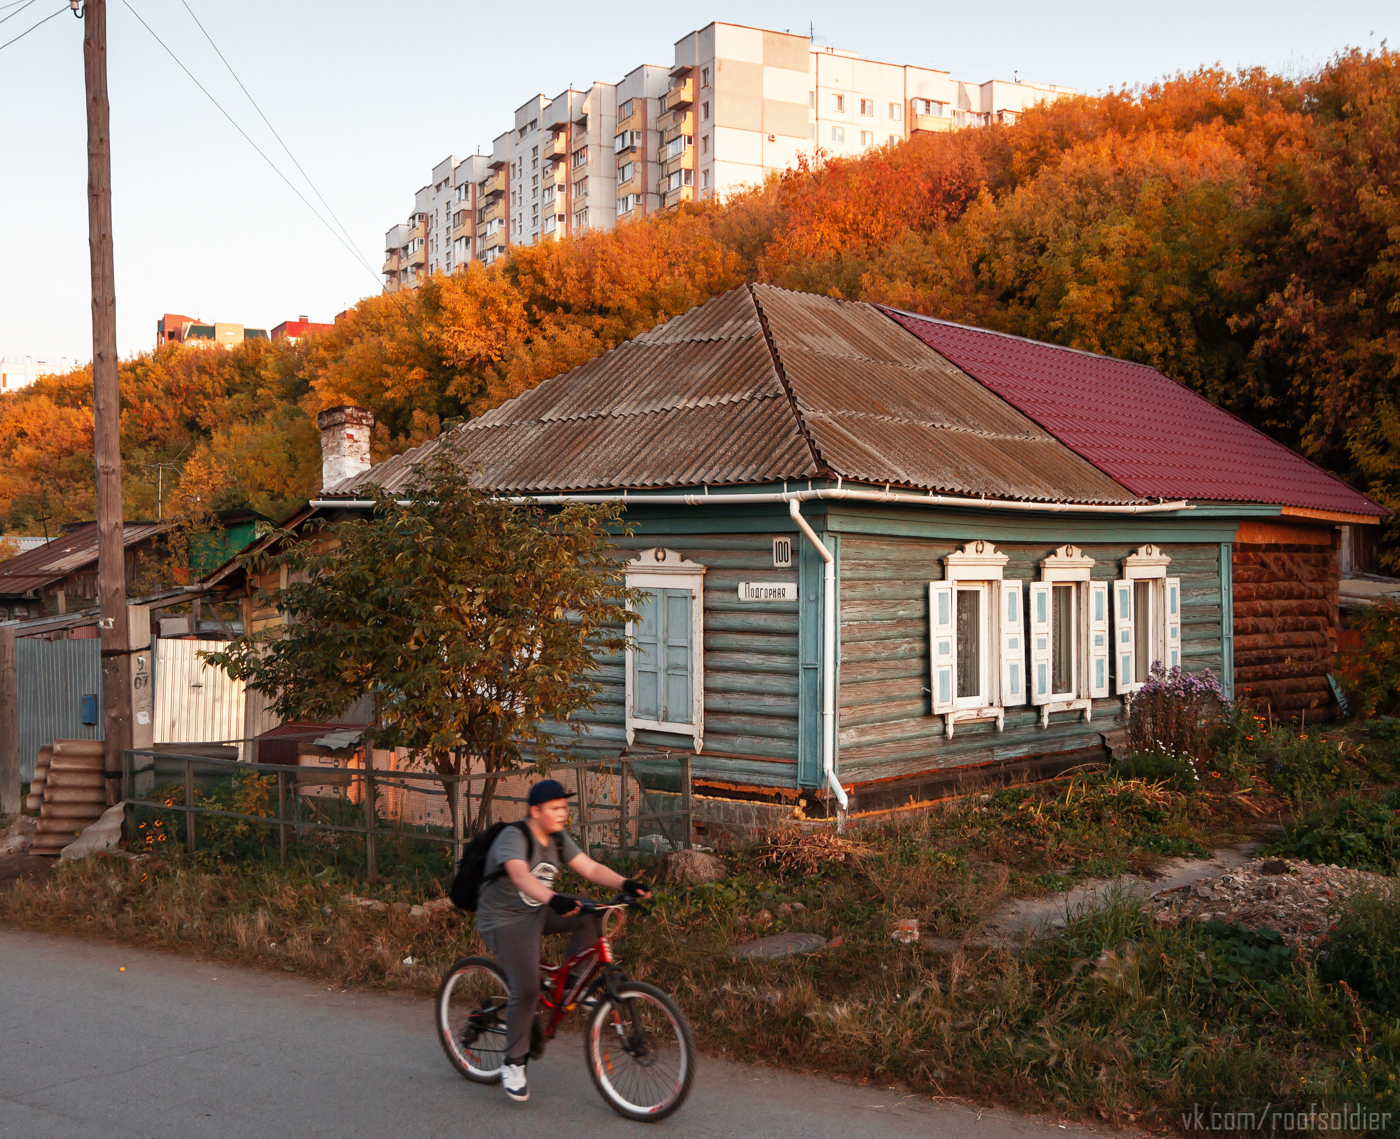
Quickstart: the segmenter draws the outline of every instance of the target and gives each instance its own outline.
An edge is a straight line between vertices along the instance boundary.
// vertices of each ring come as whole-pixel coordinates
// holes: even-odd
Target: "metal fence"
[[[99,640],[91,639],[49,641],[33,637],[16,638],[17,710],[21,783],[32,781],[38,749],[56,739],[101,740],[102,678]],[[85,710],[84,697],[92,697]]]
[[[455,865],[468,838],[493,822],[525,818],[528,788],[539,776],[523,772],[446,774],[364,764],[363,752],[347,757],[318,757],[322,765],[254,763],[237,759],[242,740],[223,744],[124,751],[123,796],[129,807],[128,838],[149,846],[161,841],[183,846],[190,854],[205,848],[230,859],[276,854],[284,862],[292,850],[305,857],[351,847],[362,852],[369,880],[377,880],[387,850],[398,864],[435,845]],[[584,851],[650,854],[689,847],[691,831],[691,767],[689,754],[663,752],[590,763],[555,764],[548,773],[575,793],[569,829]]]

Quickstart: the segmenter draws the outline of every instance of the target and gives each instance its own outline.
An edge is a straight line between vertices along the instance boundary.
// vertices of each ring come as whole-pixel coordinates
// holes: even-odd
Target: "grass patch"
[[[1395,874],[1400,868],[1400,789],[1375,799],[1354,795],[1344,796],[1324,806],[1308,811],[1286,828],[1283,836],[1266,849],[1269,854],[1303,859],[1315,864],[1331,864],[1384,874]]]

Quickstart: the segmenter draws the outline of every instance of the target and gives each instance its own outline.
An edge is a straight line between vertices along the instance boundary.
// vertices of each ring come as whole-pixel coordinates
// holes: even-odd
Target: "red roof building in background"
[[[309,332],[320,332],[333,328],[335,324],[311,322],[308,316],[302,315],[293,321],[285,321],[273,328],[271,334],[271,339],[275,341],[283,338],[294,341],[298,340]]]
[[[902,327],[1007,401],[1085,459],[1133,492],[1149,498],[1268,503],[1282,506],[1284,514],[1342,522],[1369,521],[1388,515],[1389,511],[1277,441],[1188,388],[1149,366],[879,306]]]

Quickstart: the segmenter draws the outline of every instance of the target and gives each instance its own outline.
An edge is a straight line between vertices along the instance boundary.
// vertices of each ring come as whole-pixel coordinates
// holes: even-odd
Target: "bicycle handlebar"
[[[634,895],[618,893],[610,902],[604,903],[584,898],[578,899],[581,912],[589,914],[599,914],[609,910],[637,908],[644,906],[644,900]]]

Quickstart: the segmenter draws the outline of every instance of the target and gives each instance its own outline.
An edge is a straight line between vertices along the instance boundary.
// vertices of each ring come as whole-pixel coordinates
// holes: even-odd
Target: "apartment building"
[[[80,366],[77,360],[65,357],[47,356],[16,356],[0,356],[0,392],[13,391],[27,386],[40,376],[51,374],[64,374]]]
[[[585,90],[568,89],[551,99],[539,94],[516,109],[513,126],[493,140],[492,153],[459,163],[450,157],[433,170],[433,182],[418,192],[412,216],[386,233],[385,288],[412,286],[424,272],[460,270],[473,256],[488,265],[510,247],[603,228],[692,200],[720,196],[790,167],[817,150],[840,157],[905,140],[916,134],[1015,123],[1028,107],[1074,93],[1073,88],[1007,80],[968,81],[949,71],[864,60],[854,52],[818,45],[805,36],[716,22],[676,40],[671,66],[641,65],[613,83],[597,82]],[[456,210],[468,218],[467,201],[475,212],[475,227],[457,226]],[[453,193],[456,206],[448,223],[439,216]]]

